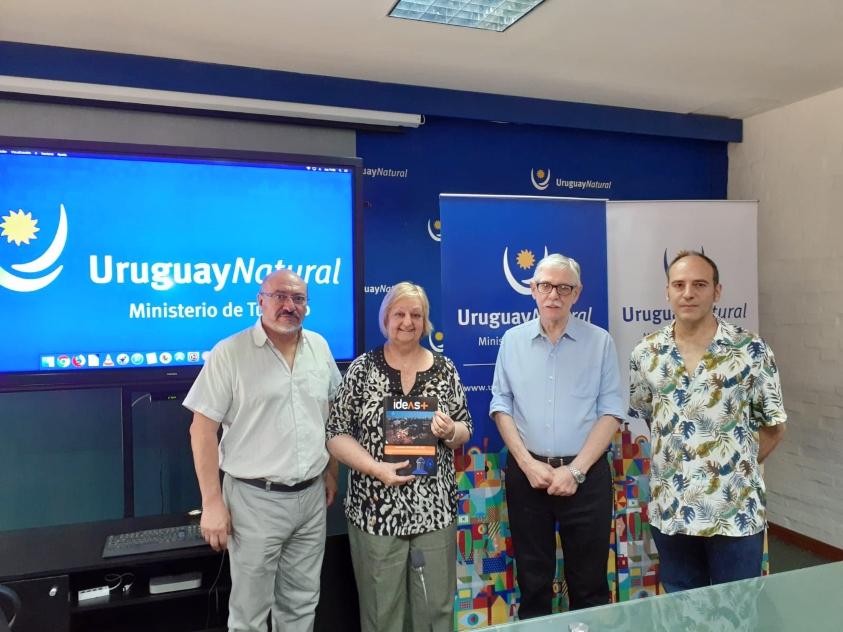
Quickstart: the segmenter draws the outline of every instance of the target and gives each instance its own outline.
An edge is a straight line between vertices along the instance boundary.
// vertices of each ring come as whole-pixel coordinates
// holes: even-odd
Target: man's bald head
[[[289,281],[303,285],[306,293],[307,284],[302,277],[292,270],[284,268],[273,272],[264,278],[261,284],[261,291],[273,291],[266,289],[284,281]]]

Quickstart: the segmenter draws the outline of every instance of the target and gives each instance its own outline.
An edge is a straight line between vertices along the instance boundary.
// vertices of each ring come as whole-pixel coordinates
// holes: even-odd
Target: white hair
[[[546,268],[567,269],[572,271],[575,276],[577,286],[581,285],[580,266],[576,260],[558,253],[552,253],[541,259],[536,266],[534,274],[531,282],[538,282],[540,271]]]

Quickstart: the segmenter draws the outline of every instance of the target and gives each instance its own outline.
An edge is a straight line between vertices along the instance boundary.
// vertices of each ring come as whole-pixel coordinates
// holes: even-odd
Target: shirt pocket
[[[329,372],[325,369],[312,369],[307,372],[307,385],[309,392],[309,396],[321,403],[328,401],[330,389],[330,377]]]
[[[593,401],[598,398],[600,390],[600,376],[599,371],[589,369],[581,371],[572,379],[571,383],[570,392],[571,396],[584,400],[588,399]]]

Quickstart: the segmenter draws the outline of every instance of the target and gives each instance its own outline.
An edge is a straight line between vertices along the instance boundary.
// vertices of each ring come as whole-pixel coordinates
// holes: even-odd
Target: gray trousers
[[[362,632],[427,632],[431,629],[435,632],[454,632],[454,605],[456,586],[456,523],[443,529],[414,536],[377,536],[366,533],[349,523],[348,528],[353,566],[359,596],[361,627]],[[423,572],[428,598],[426,603],[420,576],[410,566],[410,552],[413,548],[423,551],[425,562]]]
[[[229,603],[229,632],[266,632],[268,613],[272,612],[272,628],[274,632],[312,632],[314,623],[315,609],[319,599],[320,579],[326,532],[326,507],[324,482],[321,476],[308,488],[298,492],[283,492],[269,491],[244,483],[226,475],[223,484],[224,499],[232,518],[232,534],[228,542],[232,585]]]

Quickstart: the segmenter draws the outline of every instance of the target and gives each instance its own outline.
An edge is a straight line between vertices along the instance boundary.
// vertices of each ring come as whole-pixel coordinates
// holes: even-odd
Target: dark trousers
[[[572,497],[549,496],[544,489],[533,489],[528,480],[513,458],[508,459],[505,483],[508,512],[516,565],[516,577],[521,594],[519,620],[551,614],[556,559],[555,550],[555,529],[558,522],[564,560],[564,572],[569,594],[570,610],[606,604],[610,602],[610,593],[607,581],[607,569],[613,501],[611,472],[607,459],[602,456],[589,470],[586,480]]]
[[[673,592],[760,576],[763,554],[764,532],[748,536],[735,537],[719,535],[708,537],[679,534],[667,536],[651,525],[650,530],[659,555],[659,579],[666,591]]]

